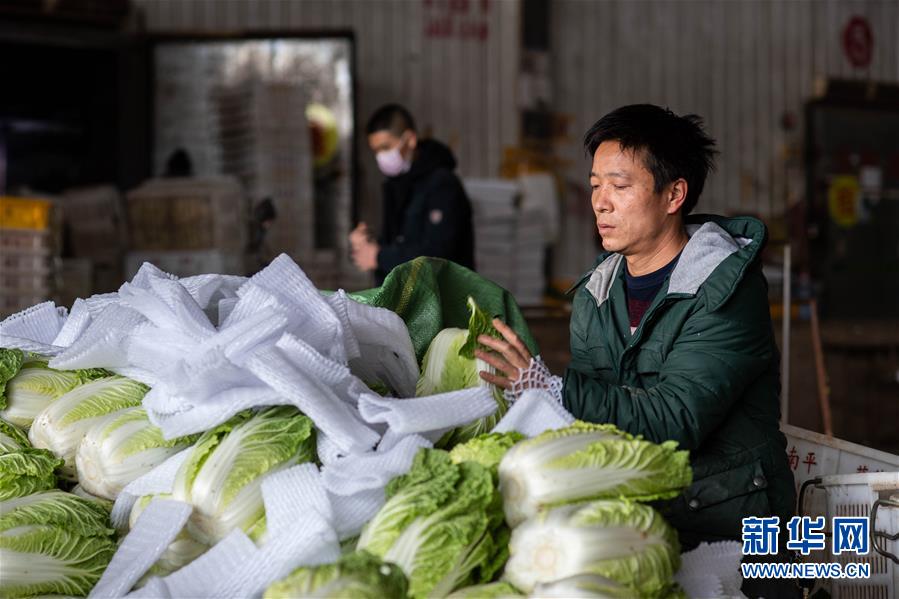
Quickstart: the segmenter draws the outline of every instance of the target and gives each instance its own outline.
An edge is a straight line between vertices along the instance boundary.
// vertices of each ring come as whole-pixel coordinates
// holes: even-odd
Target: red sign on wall
[[[490,0],[423,0],[425,11],[424,34],[427,39],[444,38],[473,39],[485,42],[489,35],[489,28],[488,21],[490,6]]]
[[[852,66],[859,68],[863,68],[867,67],[871,64],[873,56],[873,34],[868,20],[860,16],[853,16],[848,22],[843,31],[842,41],[844,52]]]

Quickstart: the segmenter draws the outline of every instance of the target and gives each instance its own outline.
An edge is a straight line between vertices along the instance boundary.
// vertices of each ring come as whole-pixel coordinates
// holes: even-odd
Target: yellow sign
[[[41,230],[49,228],[52,204],[50,200],[0,196],[0,228],[8,228]]]
[[[829,214],[832,220],[838,225],[844,227],[852,227],[858,223],[859,217],[860,187],[858,180],[855,176],[844,175],[833,178],[828,193]]]

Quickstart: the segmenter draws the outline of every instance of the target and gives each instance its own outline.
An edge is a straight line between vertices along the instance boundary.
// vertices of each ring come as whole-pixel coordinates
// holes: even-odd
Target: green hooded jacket
[[[564,379],[563,401],[566,408],[579,419],[614,425],[655,442],[674,440],[690,452],[695,481],[680,497],[659,507],[678,532],[686,548],[701,542],[741,538],[742,517],[779,515],[782,527],[795,511],[795,488],[785,451],[786,441],[779,429],[779,354],[773,338],[766,284],[758,258],[766,239],[766,228],[758,219],[695,215],[685,219],[689,239],[675,267],[633,334],[630,330],[624,281],[625,265],[623,255],[605,252],[575,287],[570,331],[572,360]]]

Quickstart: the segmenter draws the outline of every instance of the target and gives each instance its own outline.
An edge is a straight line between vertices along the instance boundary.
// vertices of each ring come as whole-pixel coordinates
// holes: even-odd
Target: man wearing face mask
[[[379,108],[369,120],[366,130],[369,145],[374,153],[379,168],[386,178],[383,184],[383,214],[381,235],[375,242],[366,223],[361,222],[350,235],[353,262],[360,270],[374,273],[379,286],[392,268],[419,256],[441,257],[474,269],[474,241],[471,206],[460,180],[454,172],[456,161],[449,148],[436,140],[418,138],[412,115],[400,105],[390,104]]]

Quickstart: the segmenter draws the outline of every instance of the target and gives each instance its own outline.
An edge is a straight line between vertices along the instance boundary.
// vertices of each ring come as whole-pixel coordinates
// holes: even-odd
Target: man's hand
[[[501,340],[485,335],[478,336],[479,343],[490,348],[495,351],[486,351],[479,349],[475,351],[476,357],[488,363],[496,369],[496,375],[485,371],[479,373],[481,378],[503,389],[510,389],[513,382],[519,378],[521,370],[527,369],[530,364],[532,357],[525,345],[513,330],[496,317],[492,323],[504,338]]]
[[[366,222],[360,222],[357,226],[351,233],[349,237],[350,244],[353,251],[360,247],[370,239],[370,234]]]
[[[372,241],[366,240],[353,247],[352,256],[353,261],[358,269],[364,272],[374,271],[377,267],[377,261],[380,248],[378,244]]]

